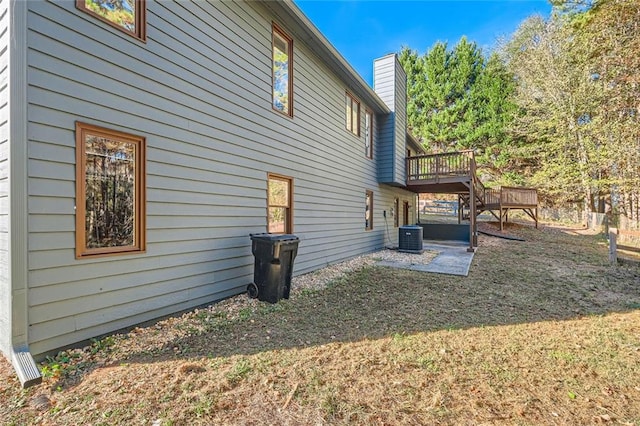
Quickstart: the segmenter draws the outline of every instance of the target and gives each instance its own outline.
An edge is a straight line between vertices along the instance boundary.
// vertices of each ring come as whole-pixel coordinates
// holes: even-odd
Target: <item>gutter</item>
[[[11,362],[24,389],[25,388],[42,383],[42,376],[28,348],[27,344],[21,346],[12,348],[11,358]]]
[[[294,24],[293,28],[286,27],[286,30],[291,31],[300,39],[342,79],[364,102],[378,113],[389,114],[390,110],[387,106],[330,42],[296,5],[293,0],[260,2],[286,23]]]
[[[10,303],[10,330],[6,330],[10,335],[10,360],[23,387],[27,387],[40,383],[42,377],[29,350],[28,341],[28,318],[29,314],[28,293],[28,236],[27,163],[28,159],[27,148],[28,143],[27,120],[27,16],[28,2],[20,0],[10,0],[8,7],[9,18],[8,75],[9,98],[8,107],[8,118],[9,138],[8,142],[9,210],[9,237],[8,272],[11,298]]]

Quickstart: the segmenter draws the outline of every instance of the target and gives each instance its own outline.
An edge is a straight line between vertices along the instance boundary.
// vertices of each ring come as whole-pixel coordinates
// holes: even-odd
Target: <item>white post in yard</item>
[[[615,228],[610,228],[609,231],[609,262],[615,265],[617,262],[617,229]]]

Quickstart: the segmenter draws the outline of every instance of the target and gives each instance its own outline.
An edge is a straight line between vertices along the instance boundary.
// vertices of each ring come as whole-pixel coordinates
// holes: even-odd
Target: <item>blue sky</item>
[[[515,31],[521,21],[534,13],[548,17],[552,6],[545,0],[451,0],[447,1],[427,0],[399,1],[385,0],[294,0],[298,6],[367,82],[372,84],[372,63],[374,59],[399,50],[403,46],[407,46],[423,54],[438,40],[448,42],[451,47],[465,34],[469,40],[476,42],[485,51],[489,51],[495,44],[496,39],[501,36],[508,36]]]

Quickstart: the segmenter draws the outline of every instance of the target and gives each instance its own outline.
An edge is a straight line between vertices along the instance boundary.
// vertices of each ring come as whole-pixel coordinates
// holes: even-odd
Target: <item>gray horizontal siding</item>
[[[302,239],[294,272],[303,273],[386,245],[382,209],[389,210],[395,196],[411,194],[378,186],[375,163],[364,156],[364,137],[356,138],[344,128],[344,86],[305,45],[294,37],[294,116],[293,120],[271,110],[271,21],[259,3],[203,2],[148,2],[147,44],[143,44],[75,9],[73,3],[30,2],[29,7],[29,262],[31,349],[37,354],[83,339],[243,291],[252,278],[253,268],[249,233],[266,231],[266,176],[269,171],[294,177],[294,232]],[[147,137],[147,250],[144,254],[75,260],[75,150],[74,122],[79,120]],[[364,192],[374,190],[374,231],[364,231]]]
[[[378,95],[392,111],[389,115],[380,116],[378,120],[379,138],[379,142],[376,149],[377,155],[377,178],[380,183],[392,183],[394,180],[394,146],[396,134],[394,112],[395,106],[395,99],[394,80],[395,76],[394,63],[391,55],[377,60],[374,62],[374,90]]]
[[[9,151],[9,71],[8,67],[10,34],[9,29],[9,0],[2,0],[0,4],[0,351],[8,354],[10,350],[11,322],[11,281],[9,273],[10,252],[8,235],[9,229]]]
[[[395,163],[394,170],[394,183],[401,185],[405,185],[406,181],[406,164],[405,160],[406,156],[407,116],[406,107],[407,98],[406,95],[407,91],[406,86],[406,73],[396,57],[394,55],[395,73],[395,94],[394,98],[395,106],[394,112],[395,120],[395,139],[394,148],[395,152],[394,159]]]
[[[382,183],[388,183],[393,181],[393,140],[395,135],[394,132],[394,118],[393,113],[382,117],[377,121],[380,123],[378,127],[380,135],[379,138],[379,142],[376,148],[377,156],[376,160],[378,181]]]
[[[389,55],[376,61],[374,65],[374,84],[376,92],[393,112],[382,120],[381,131],[381,142],[379,147],[378,168],[378,182],[401,186],[406,184],[406,167],[405,163],[407,122],[406,109],[406,75],[395,54]]]
[[[9,44],[10,40],[9,31],[9,0],[1,0],[0,5],[0,351],[8,355],[11,347],[11,278],[9,274],[10,249],[9,242],[9,132]]]

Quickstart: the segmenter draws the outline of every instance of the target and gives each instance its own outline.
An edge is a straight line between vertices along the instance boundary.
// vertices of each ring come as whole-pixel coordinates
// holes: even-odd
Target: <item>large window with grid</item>
[[[76,122],[76,257],[79,257],[145,251],[145,138],[130,134],[83,123]]]

